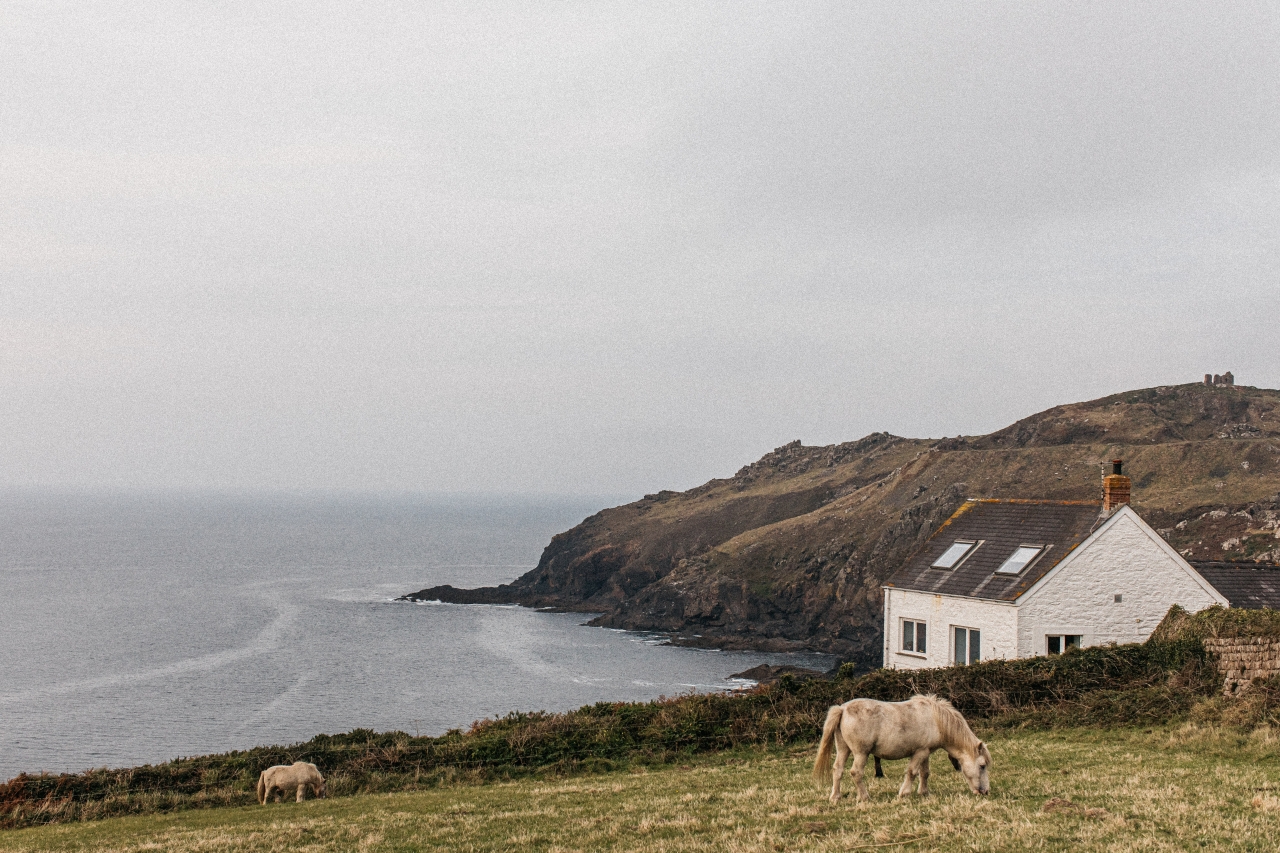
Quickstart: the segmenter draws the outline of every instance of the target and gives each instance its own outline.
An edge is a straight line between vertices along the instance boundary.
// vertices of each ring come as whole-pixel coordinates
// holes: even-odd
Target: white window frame
[[[926,645],[932,642],[929,633],[927,620],[911,617],[899,617],[899,623],[897,653],[903,655],[922,659],[927,658],[927,650],[923,652],[904,649],[905,633],[905,623],[909,622],[913,624],[913,649],[918,635],[914,626],[925,625]]]
[[[969,545],[968,549],[955,563],[948,567],[938,566],[935,561],[929,564],[929,568],[944,571],[954,571],[958,569],[984,544],[985,540],[979,539],[972,540],[956,539],[948,547],[937,559],[940,559],[949,550],[956,545],[960,544]]]
[[[981,655],[981,629],[963,625],[951,625],[948,632],[949,656],[949,665],[971,665],[986,660]],[[957,630],[966,630],[966,659],[963,664],[956,660],[956,646],[955,636]],[[980,652],[977,660],[972,660],[972,637],[973,633],[978,633]]]
[[[1015,577],[1022,574],[1037,563],[1052,546],[1048,544],[1022,543],[996,568],[994,574]],[[1001,571],[1020,549],[1037,549],[1035,554],[1017,571]]]
[[[1065,653],[1068,647],[1067,642],[1067,637],[1078,637],[1078,644],[1074,648],[1085,648],[1085,633],[1082,631],[1071,632],[1065,631],[1062,632],[1047,633],[1044,635],[1045,643],[1045,655],[1048,656],[1052,655],[1057,656]],[[1060,651],[1056,652],[1049,651],[1049,640],[1055,638],[1060,639]]]

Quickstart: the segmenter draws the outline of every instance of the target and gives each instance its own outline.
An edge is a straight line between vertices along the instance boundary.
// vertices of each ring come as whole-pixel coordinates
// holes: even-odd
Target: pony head
[[[327,783],[322,780],[314,786],[314,793],[317,798],[327,798]]]
[[[970,751],[966,751],[957,756],[950,756],[952,764],[965,778],[972,792],[976,794],[985,795],[989,793],[989,784],[988,769],[991,762],[991,757],[988,749],[984,742],[979,741],[976,748]]]

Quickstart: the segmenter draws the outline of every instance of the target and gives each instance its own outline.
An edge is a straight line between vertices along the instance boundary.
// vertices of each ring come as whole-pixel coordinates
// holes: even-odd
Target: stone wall
[[[1270,637],[1241,637],[1237,638],[1208,638],[1202,641],[1206,651],[1215,656],[1219,672],[1224,676],[1223,693],[1229,696],[1236,695],[1246,688],[1256,678],[1266,678],[1280,673],[1280,638]]]

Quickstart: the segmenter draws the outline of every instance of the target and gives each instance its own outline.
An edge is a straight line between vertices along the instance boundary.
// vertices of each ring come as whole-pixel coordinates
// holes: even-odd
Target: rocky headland
[[[1280,561],[1280,391],[1242,386],[1196,384],[1138,390],[1049,409],[988,435],[918,440],[878,432],[856,441],[818,448],[790,442],[734,474],[684,492],[659,491],[631,504],[603,510],[550,540],[537,567],[508,585],[469,590],[440,585],[403,598],[460,603],[510,603],[600,614],[591,625],[670,633],[674,643],[724,648],[823,651],[866,665],[879,665],[881,583],[965,498],[1097,499],[1102,462],[1121,457],[1133,481],[1133,507],[1188,559]]]

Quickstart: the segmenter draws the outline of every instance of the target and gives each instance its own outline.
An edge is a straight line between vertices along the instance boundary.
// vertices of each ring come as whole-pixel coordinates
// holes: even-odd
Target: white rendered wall
[[[1194,612],[1224,600],[1210,592],[1175,553],[1127,507],[1093,539],[1089,540],[1019,601],[1018,657],[1046,655],[1046,634],[1079,634],[1085,646],[1145,641],[1174,603]],[[1118,604],[1114,599],[1118,593],[1123,599]]]
[[[953,626],[977,629],[981,632],[981,659],[1016,658],[1018,649],[1017,608],[1011,603],[1003,603],[890,588],[885,589],[885,666],[889,668],[926,668],[947,666],[953,663]],[[922,655],[901,652],[901,623],[903,619],[926,622],[928,629],[927,654]]]

